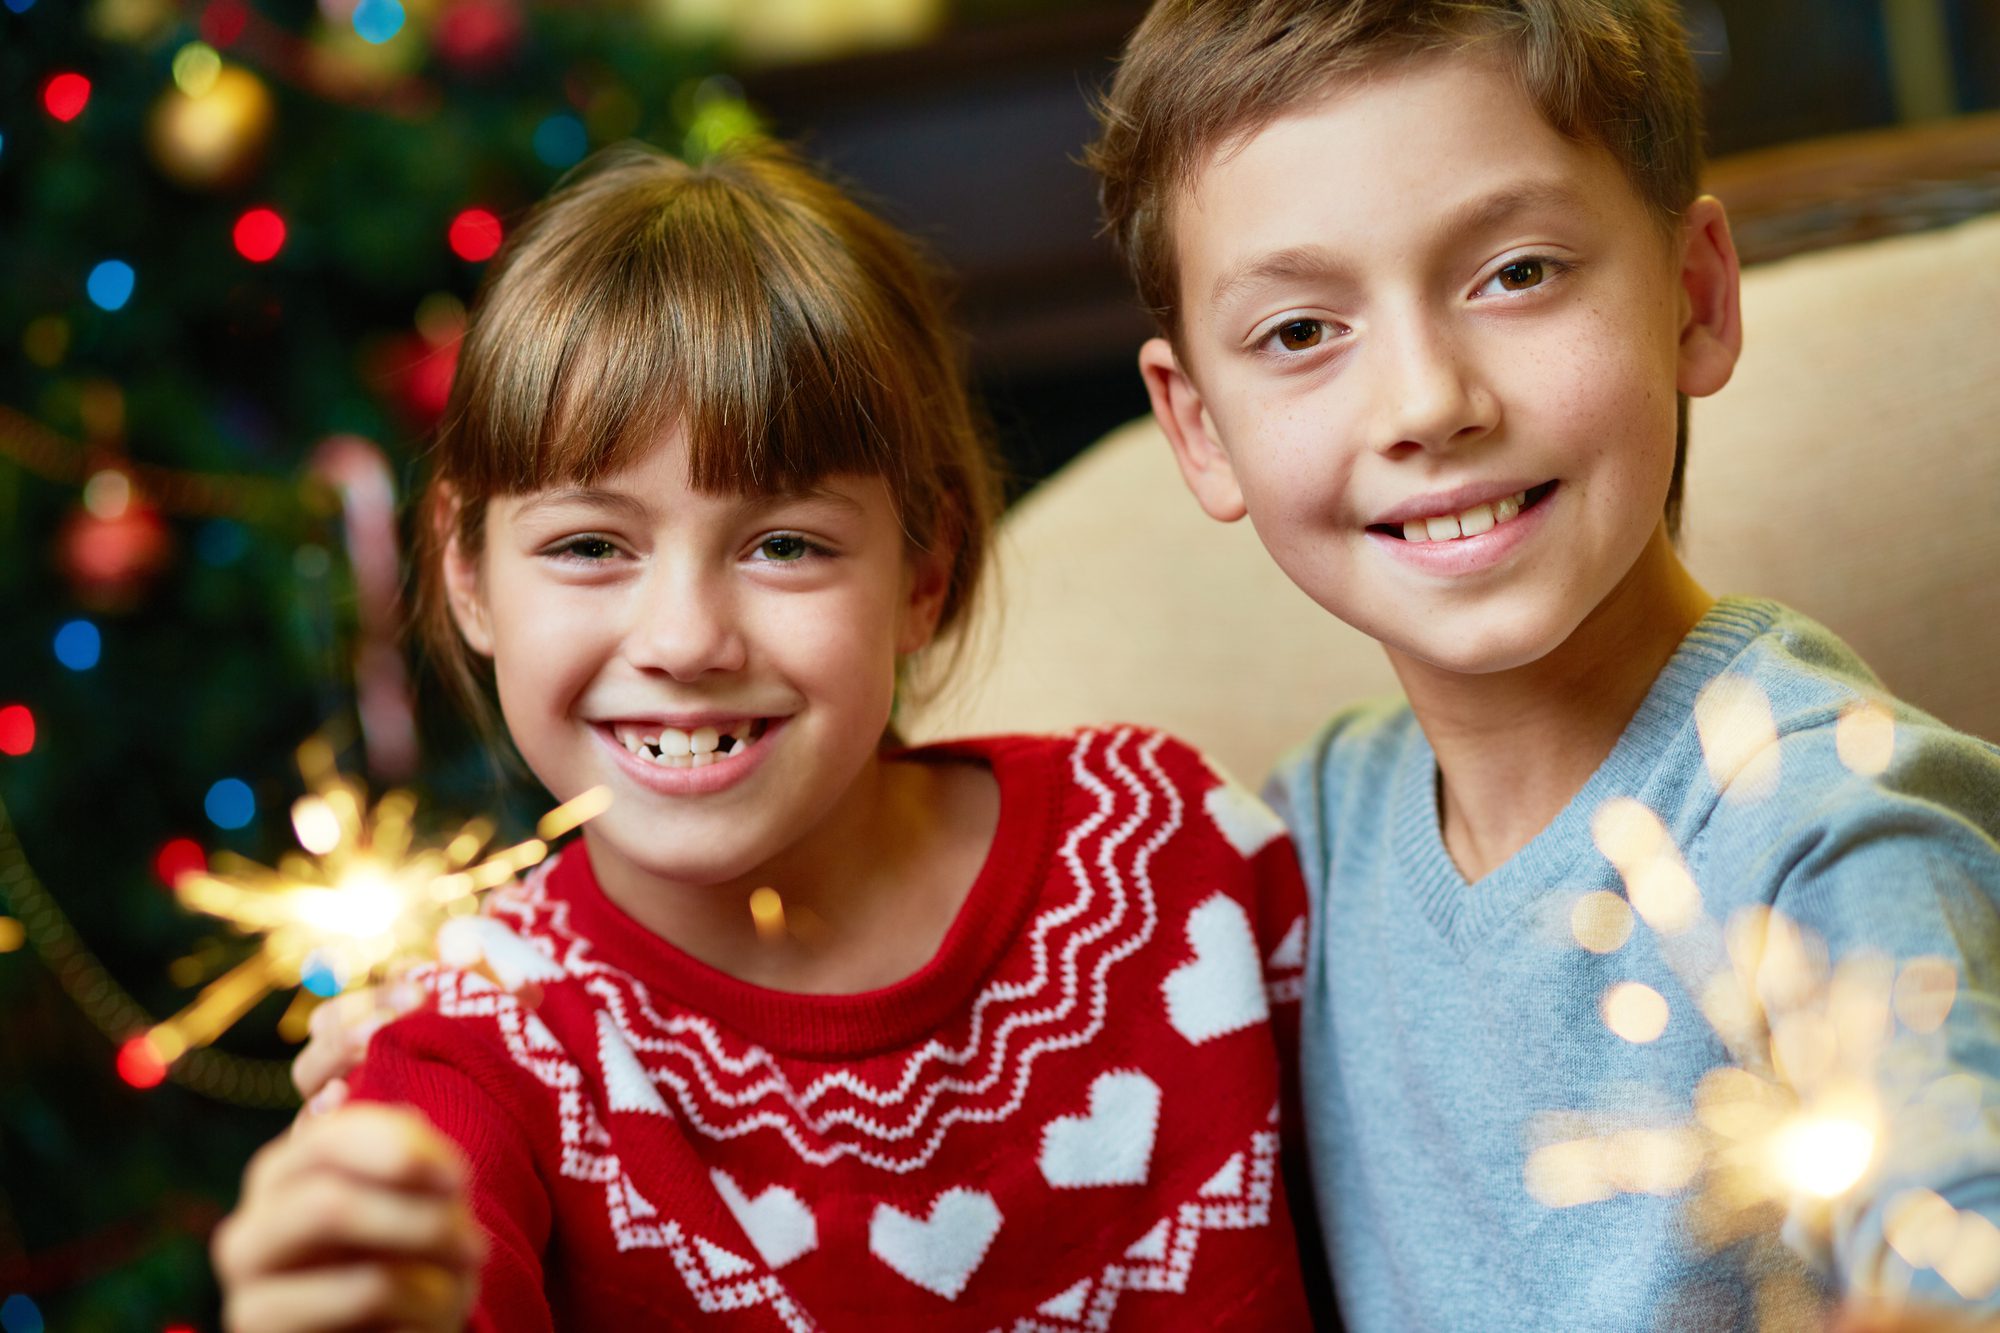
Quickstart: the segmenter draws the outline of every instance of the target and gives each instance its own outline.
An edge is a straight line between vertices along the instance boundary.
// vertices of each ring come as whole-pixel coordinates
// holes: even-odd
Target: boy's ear
[[[1741,350],[1740,267],[1723,204],[1713,196],[1702,195],[1689,207],[1683,219],[1681,267],[1682,311],[1679,351],[1678,389],[1689,396],[1700,397],[1715,393],[1729,382]]]
[[[493,637],[477,559],[464,550],[458,536],[460,501],[449,486],[439,486],[430,514],[436,546],[442,553],[443,574],[448,605],[454,622],[469,647],[482,656],[492,657]]]
[[[907,591],[899,622],[896,651],[900,657],[915,653],[928,645],[934,636],[949,592],[951,575],[955,559],[955,546],[939,543],[940,549],[913,552],[907,562]]]
[[[1186,484],[1206,513],[1219,522],[1235,522],[1247,512],[1228,453],[1193,381],[1182,366],[1170,342],[1155,337],[1144,344],[1139,352],[1139,365],[1155,416],[1166,436]]]

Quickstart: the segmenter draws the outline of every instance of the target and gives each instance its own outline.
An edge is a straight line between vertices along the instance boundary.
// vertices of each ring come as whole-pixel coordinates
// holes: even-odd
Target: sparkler
[[[396,964],[431,955],[439,926],[452,917],[476,912],[479,896],[544,860],[553,841],[609,808],[610,789],[598,786],[548,812],[536,826],[535,837],[481,857],[495,831],[490,819],[473,819],[440,846],[416,846],[412,821],[418,803],[409,791],[392,790],[369,808],[363,784],[338,772],[331,744],[316,738],[301,746],[296,757],[308,790],[291,808],[300,850],[284,854],[275,870],[227,853],[217,854],[213,871],[182,874],[173,887],[183,904],[262,939],[250,957],[208,984],[184,1010],[129,1040],[120,1052],[120,1065],[133,1082],[149,1086],[181,1055],[212,1042],[272,992],[300,986],[302,1001],[381,980]]]
[[[1731,1061],[1701,1078],[1686,1112],[1547,1113],[1531,1121],[1524,1183],[1533,1198],[1561,1209],[1639,1192],[1667,1196],[1689,1192],[1688,1216],[1696,1242],[1713,1251],[1744,1241],[1770,1245],[1782,1219],[1816,1242],[1828,1233],[1835,1207],[1881,1168],[1889,1144],[1951,1143],[1980,1112],[1981,1090],[1969,1075],[1946,1073],[1922,1040],[1941,1029],[1958,993],[1957,968],[1942,956],[1897,960],[1861,952],[1832,965],[1823,942],[1775,909],[1743,908],[1722,925],[1703,913],[1701,894],[1662,821],[1638,801],[1609,801],[1593,818],[1593,839],[1624,880],[1625,894],[1591,893],[1579,899],[1569,921],[1576,944],[1599,954],[1613,954],[1627,942],[1637,917],[1657,938],[1662,957],[1728,1051]],[[1891,1253],[1874,1298],[1897,1304],[1920,1271],[1933,1270],[1965,1300],[1981,1301],[2000,1288],[2000,1228],[1927,1190],[1909,1190],[1887,1203],[1885,1234]],[[1780,752],[1769,703],[1748,681],[1724,676],[1695,707],[1705,756],[1717,787],[1733,799],[1757,801],[1776,789]],[[1865,702],[1847,711],[1836,732],[1840,758],[1857,774],[1885,771],[1895,742],[1888,712]],[[1658,1039],[1667,1024],[1668,1001],[1642,983],[1622,982],[1606,991],[1600,1013],[1611,1032],[1637,1045]],[[1781,1326],[1788,1293],[1759,1292],[1760,1326]]]

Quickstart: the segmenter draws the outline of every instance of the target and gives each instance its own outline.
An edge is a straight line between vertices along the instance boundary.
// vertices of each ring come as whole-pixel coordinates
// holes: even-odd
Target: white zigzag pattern
[[[1139,749],[1138,760],[1166,805],[1166,817],[1131,857],[1130,871],[1143,919],[1137,932],[1105,952],[1090,970],[1087,1023],[1028,1042],[1009,1061],[1011,1037],[1020,1029],[1052,1027],[1072,1019],[1080,1001],[1079,952],[1123,926],[1131,900],[1118,864],[1119,852],[1151,815],[1154,795],[1117,753],[1133,734],[1126,728],[1103,746],[1103,762],[1135,801],[1135,811],[1097,848],[1096,866],[1103,879],[1110,908],[1100,919],[1062,941],[1059,962],[1061,997],[1042,1011],[1010,1011],[995,1025],[990,1045],[980,1042],[989,1007],[1035,997],[1048,987],[1048,936],[1091,911],[1096,891],[1079,849],[1108,820],[1116,798],[1084,762],[1096,733],[1080,733],[1070,755],[1072,777],[1096,797],[1096,809],[1071,830],[1059,852],[1080,890],[1074,900],[1037,918],[1029,934],[1035,974],[1029,983],[993,983],[974,1001],[967,1043],[956,1050],[934,1040],[911,1055],[894,1090],[877,1090],[842,1069],[820,1077],[802,1093],[794,1091],[767,1051],[753,1046],[743,1058],[730,1058],[713,1026],[694,1014],[666,1019],[653,1010],[645,987],[626,973],[590,959],[587,941],[569,938],[560,961],[600,999],[633,1050],[676,1059],[693,1072],[700,1090],[672,1065],[647,1071],[673,1089],[682,1114],[703,1135],[722,1141],[767,1128],[777,1130],[803,1159],[820,1166],[850,1155],[882,1169],[903,1173],[919,1169],[933,1157],[953,1122],[989,1123],[1009,1118],[1025,1098],[1032,1065],[1041,1054],[1087,1044],[1101,1032],[1106,1019],[1106,977],[1111,967],[1151,941],[1159,913],[1148,870],[1154,853],[1181,828],[1185,802],[1159,766],[1155,754],[1166,738],[1154,735]],[[899,1124],[886,1124],[848,1107],[813,1115],[814,1102],[838,1089],[878,1106],[893,1106],[911,1093],[929,1061],[962,1066],[983,1055],[988,1067],[977,1079],[934,1078]],[[921,1133],[934,1108],[948,1095],[973,1098],[991,1091],[1012,1067],[1013,1077],[1005,1102],[995,1108],[956,1104],[943,1111],[914,1155],[871,1152],[864,1141],[817,1144],[800,1127],[822,1137],[843,1124],[882,1144],[903,1143]],[[513,915],[533,937],[550,930],[567,933],[567,904],[547,902],[540,874],[495,904],[497,914]],[[709,1118],[708,1104],[735,1109],[776,1095],[792,1115],[768,1108],[727,1122]],[[767,1070],[760,1081],[734,1094],[715,1080],[716,1065],[731,1074]],[[656,1036],[634,1030],[632,1007],[639,1011]]]
[[[1054,1317],[1042,1309],[995,1329],[992,1333],[1102,1333],[1110,1329],[1121,1297],[1129,1290],[1184,1294],[1204,1232],[1222,1230],[1248,1230],[1270,1224],[1280,1135],[1273,1129],[1253,1133],[1249,1147],[1248,1169],[1235,1195],[1219,1197],[1201,1196],[1185,1202],[1146,1232],[1147,1237],[1162,1226],[1170,1227],[1162,1258],[1135,1261],[1130,1253],[1106,1266],[1080,1298],[1071,1297],[1074,1285],[1060,1294],[1082,1311],[1077,1318]],[[1275,1124],[1278,1112],[1274,1107],[1270,1120]]]

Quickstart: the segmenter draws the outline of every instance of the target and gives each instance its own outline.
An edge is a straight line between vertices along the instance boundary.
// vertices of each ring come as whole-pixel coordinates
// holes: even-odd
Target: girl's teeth
[[[676,728],[666,728],[662,732],[658,748],[663,756],[684,757],[691,753],[689,742],[690,738],[688,733]]]
[[[664,767],[679,768],[702,767],[740,753],[761,734],[762,726],[756,719],[732,723],[730,730],[706,726],[687,731],[668,727],[655,736],[635,731],[620,730],[619,739],[627,750],[637,756]]]
[[[688,736],[690,752],[696,756],[705,756],[711,754],[717,749],[720,733],[714,727],[699,727]]]
[[[1460,514],[1407,521],[1403,524],[1403,535],[1407,542],[1445,541],[1481,535],[1517,517],[1525,504],[1527,493],[1523,491],[1489,504],[1480,504]]]

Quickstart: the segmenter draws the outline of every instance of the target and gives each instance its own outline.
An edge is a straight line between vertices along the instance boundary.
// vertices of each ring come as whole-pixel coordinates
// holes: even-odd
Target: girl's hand
[[[233,1333],[306,1333],[310,1330],[378,1327],[405,1330],[461,1330],[472,1307],[486,1242],[465,1201],[467,1169],[456,1147],[413,1110],[361,1104],[303,1121],[252,1158],[238,1209],[221,1223],[212,1242],[212,1259],[224,1294],[224,1325]]]
[[[332,1111],[345,1103],[349,1092],[346,1077],[357,1068],[373,1035],[388,1022],[419,1007],[425,998],[422,988],[406,980],[394,980],[384,985],[341,994],[315,1008],[310,1020],[309,1041],[294,1060],[291,1073],[303,1101],[302,1119]]]

